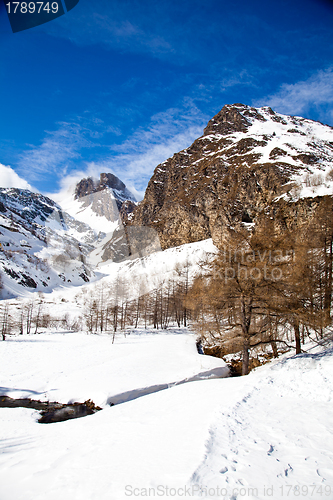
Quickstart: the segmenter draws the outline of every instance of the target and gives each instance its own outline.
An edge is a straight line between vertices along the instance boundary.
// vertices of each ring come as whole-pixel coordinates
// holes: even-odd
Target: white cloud
[[[50,132],[46,132],[47,135],[40,146],[33,146],[28,150],[24,152],[20,160],[19,165],[20,170],[29,173],[29,178],[33,179],[37,179],[46,174],[55,173],[59,173],[59,169],[62,169],[64,174],[66,171],[67,163],[75,159],[80,158],[80,150],[85,147],[91,147],[95,145],[89,140],[85,136],[91,132],[77,123],[73,123],[61,122],[58,130]]]
[[[27,181],[20,177],[11,167],[0,164],[0,187],[7,188],[15,188],[26,189],[34,191],[34,190]]]
[[[61,204],[61,201],[72,195],[74,191],[75,186],[81,179],[89,177],[99,178],[99,173],[102,173],[102,171],[98,172],[94,167],[89,167],[85,169],[72,171],[71,173],[61,178],[59,182],[60,186],[59,192],[55,193],[43,193],[48,197]]]
[[[328,69],[319,71],[306,80],[297,82],[294,84],[283,84],[277,93],[255,101],[254,104],[258,106],[267,105],[271,107],[276,111],[283,113],[294,115],[306,115],[309,111],[314,110],[322,121],[333,122],[333,67]]]

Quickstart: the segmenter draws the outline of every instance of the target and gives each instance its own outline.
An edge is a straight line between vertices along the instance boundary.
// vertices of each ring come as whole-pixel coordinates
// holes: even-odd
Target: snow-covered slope
[[[96,240],[96,235],[89,226],[76,220],[61,210],[57,204],[45,196],[28,191],[11,188],[0,188],[0,265],[4,287],[3,296],[23,295],[27,290],[50,292],[55,286],[66,285],[80,285],[94,278],[94,272],[86,262],[86,256],[93,248],[91,244]]]
[[[251,150],[247,152],[253,155],[258,155],[256,162],[267,166],[277,164],[281,170],[285,169],[291,173],[290,181],[298,184],[297,189],[290,194],[295,197],[309,197],[328,194],[333,195],[333,173],[332,169],[333,151],[333,128],[318,122],[300,117],[284,115],[273,111],[268,107],[257,108],[256,112],[243,106],[243,115],[250,124],[245,132],[235,132],[227,137],[232,140],[225,153],[216,153],[215,158],[225,157],[228,162],[228,151],[241,140],[246,144],[246,140],[253,141]],[[209,134],[206,138],[215,141],[219,139],[220,135]],[[243,154],[239,151],[239,155]]]
[[[333,194],[333,176],[331,172],[333,156],[333,128],[318,122],[300,117],[285,115],[275,112],[270,107],[254,108],[240,104],[236,104],[232,106],[225,106],[228,114],[236,112],[242,120],[241,124],[229,123],[230,117],[226,116],[220,121],[221,112],[209,122],[204,134],[200,139],[205,142],[208,140],[212,143],[205,145],[203,157],[196,161],[196,165],[204,164],[208,157],[224,161],[224,164],[228,165],[238,158],[240,163],[252,168],[256,166],[266,168],[270,166],[276,166],[288,176],[290,176],[290,181],[296,181],[303,189],[297,194],[304,197],[320,194]],[[304,189],[310,186],[314,189]]]
[[[175,332],[167,335],[145,333],[117,341],[113,346],[109,337],[53,334],[15,338],[0,344],[3,392],[19,396],[61,398],[65,400],[83,399],[91,396],[103,404],[109,396],[129,388],[156,387],[157,391],[102,410],[94,415],[79,419],[47,425],[37,424],[38,412],[26,409],[0,409],[0,470],[1,500],[40,500],[46,497],[51,500],[121,500],[126,498],[159,497],[238,500],[256,500],[294,498],[317,499],[332,498],[333,470],[333,419],[331,409],[333,381],[333,348],[312,350],[305,354],[286,357],[259,368],[246,377],[202,380],[173,385],[175,381],[216,368],[221,361],[196,354],[192,335],[180,335]],[[167,390],[157,386],[162,383],[171,383]],[[64,373],[71,372],[67,385]]]
[[[189,281],[198,273],[200,264],[217,251],[211,239],[207,240],[184,245],[162,251],[158,251],[144,257],[124,260],[123,262],[114,262],[102,263],[96,267],[95,272],[100,279],[83,285],[79,289],[69,287],[56,289],[46,297],[46,301],[52,308],[51,315],[55,314],[60,318],[63,310],[63,302],[66,301],[66,311],[74,322],[81,315],[87,305],[87,301],[98,298],[103,290],[105,294],[116,289],[119,283],[123,284],[123,296],[131,300],[135,299],[158,288],[161,284],[173,279],[180,280],[180,274],[188,274]]]
[[[26,290],[49,292],[57,286],[76,286],[95,279],[95,261],[86,257],[94,250],[98,251],[111,237],[115,229],[121,226],[120,212],[125,203],[134,205],[134,198],[121,181],[111,174],[101,174],[99,182],[88,179],[84,179],[73,188],[61,202],[61,206],[46,196],[21,189],[0,188],[0,266],[4,288],[3,297],[25,294]],[[126,204],[126,210],[131,209]]]

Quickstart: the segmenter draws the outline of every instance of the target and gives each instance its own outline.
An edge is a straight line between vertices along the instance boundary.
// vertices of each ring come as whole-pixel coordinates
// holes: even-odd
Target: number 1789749
[[[59,8],[58,2],[8,2],[6,5],[8,14],[15,14],[19,13],[24,14],[29,14],[51,13],[55,14],[58,12]]]

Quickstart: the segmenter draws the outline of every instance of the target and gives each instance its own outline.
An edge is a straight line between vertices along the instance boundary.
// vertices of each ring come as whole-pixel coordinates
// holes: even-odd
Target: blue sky
[[[23,178],[35,189],[45,193],[55,193],[83,175],[96,175],[104,170],[113,172],[141,197],[155,167],[174,153],[190,145],[201,133],[208,120],[226,104],[237,102],[256,106],[269,105],[278,112],[303,116],[333,125],[333,2],[328,0],[249,1],[197,0],[80,0],[77,6],[67,14],[40,27],[12,34],[2,5],[0,12],[0,87],[1,91],[0,120],[0,164],[12,168],[0,170],[2,185]]]

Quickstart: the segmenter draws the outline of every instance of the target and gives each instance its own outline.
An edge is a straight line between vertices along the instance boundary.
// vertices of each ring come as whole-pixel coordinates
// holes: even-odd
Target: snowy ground
[[[288,355],[241,378],[206,378],[226,374],[222,360],[198,355],[195,349],[195,337],[189,333],[173,330],[168,333],[135,333],[126,338],[119,337],[113,346],[110,337],[79,334],[48,334],[13,338],[0,344],[2,393],[15,397],[21,396],[62,401],[91,399],[105,408],[94,415],[61,423],[42,425],[36,422],[37,412],[25,409],[0,409],[0,500],[120,500],[126,498],[189,498],[260,499],[301,498],[312,499],[333,498],[333,415],[331,410],[333,379],[333,349],[317,350],[295,357]],[[111,407],[105,404],[117,396],[122,403]],[[149,388],[158,392],[144,395]]]

